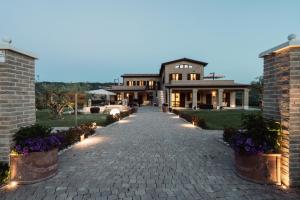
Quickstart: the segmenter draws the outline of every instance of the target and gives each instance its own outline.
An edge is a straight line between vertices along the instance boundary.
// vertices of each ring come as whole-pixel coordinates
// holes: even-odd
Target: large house
[[[114,85],[108,90],[115,92],[117,95],[115,100],[121,101],[125,99],[129,102],[136,101],[144,105],[155,103],[160,106],[164,103],[167,103],[169,107],[202,108],[211,108],[218,109],[227,107],[232,108],[241,107],[248,110],[248,105],[249,85],[236,83],[232,80],[217,80],[213,77],[208,77],[204,76],[204,70],[207,63],[201,61],[185,58],[174,60],[168,62],[162,63],[158,74],[124,74],[121,76],[123,79],[123,84]],[[237,107],[236,100],[236,96],[237,92],[241,97],[242,100]]]

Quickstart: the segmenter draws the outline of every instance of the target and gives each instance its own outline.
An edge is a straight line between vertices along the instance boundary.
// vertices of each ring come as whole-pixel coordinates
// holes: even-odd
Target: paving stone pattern
[[[71,199],[75,200],[90,199],[165,199],[171,200],[180,199],[288,199],[300,199],[299,193],[295,190],[284,191],[274,186],[262,185],[251,183],[240,178],[234,173],[232,150],[215,139],[221,136],[221,131],[201,130],[171,114],[155,112],[151,109],[143,108],[137,113],[109,127],[99,129],[97,135],[86,140],[59,156],[59,173],[54,177],[46,181],[31,185],[21,186],[14,190],[0,190],[0,199],[6,200],[41,199],[47,200],[58,199]]]

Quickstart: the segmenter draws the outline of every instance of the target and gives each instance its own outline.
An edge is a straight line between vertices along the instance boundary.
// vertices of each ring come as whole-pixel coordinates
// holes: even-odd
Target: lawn
[[[48,126],[53,127],[70,127],[75,126],[75,115],[65,114],[62,119],[54,119],[50,111],[48,110],[37,110],[36,113],[37,123],[39,124]],[[106,115],[104,114],[79,114],[78,117],[78,125],[79,125],[86,122],[96,122],[98,126],[104,125],[106,120]]]
[[[205,120],[208,127],[208,129],[217,130],[221,130],[225,127],[232,127],[239,128],[242,122],[242,116],[243,114],[256,113],[261,111],[257,111],[233,110],[211,111],[207,110],[202,110],[200,111],[181,111],[183,112],[198,116],[199,117]]]

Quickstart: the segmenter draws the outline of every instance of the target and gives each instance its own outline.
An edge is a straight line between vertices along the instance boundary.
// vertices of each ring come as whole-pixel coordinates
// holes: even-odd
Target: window
[[[192,65],[184,64],[179,64],[181,65],[177,65],[176,64],[175,69],[180,69],[178,68],[183,69],[189,69],[187,68],[191,69],[192,67]]]
[[[127,86],[133,86],[134,85],[134,81],[127,81]]]
[[[118,101],[122,100],[122,96],[119,92],[117,95],[117,101]]]
[[[173,74],[169,74],[169,79],[172,80],[182,80],[182,74],[175,73]]]
[[[200,74],[192,73],[190,74],[188,74],[188,80],[200,80]]]

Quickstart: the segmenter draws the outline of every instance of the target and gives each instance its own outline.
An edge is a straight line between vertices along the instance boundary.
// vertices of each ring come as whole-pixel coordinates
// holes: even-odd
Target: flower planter
[[[20,184],[29,184],[38,182],[49,178],[56,175],[58,167],[58,149],[56,148],[46,152],[33,152],[26,155],[13,155],[15,154],[10,155],[11,180],[12,181],[16,181]]]
[[[281,164],[281,154],[264,154],[250,155],[235,153],[235,165],[237,174],[243,178],[257,183],[266,184],[281,184],[281,170],[280,172]]]

